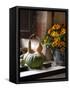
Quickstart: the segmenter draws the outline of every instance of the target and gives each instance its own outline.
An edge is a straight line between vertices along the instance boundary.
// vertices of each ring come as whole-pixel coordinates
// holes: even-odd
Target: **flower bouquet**
[[[47,46],[49,46],[53,51],[53,55],[54,53],[54,51],[59,50],[60,53],[57,52],[54,54],[56,55],[56,53],[60,54],[60,55],[57,55],[58,60],[60,58],[58,57],[64,55],[65,51],[65,46],[66,48],[65,41],[66,43],[65,38],[66,30],[64,26],[63,25],[55,24],[47,31],[47,32],[45,36],[42,40],[42,43],[46,45]],[[64,57],[65,56],[63,56],[63,57]],[[63,59],[63,58],[62,57],[62,59]]]
[[[52,48],[61,48],[59,49],[64,48],[65,48],[65,37],[66,29],[64,28],[65,27],[58,24],[54,24],[47,32],[47,33],[44,38],[43,37],[42,43],[47,45],[51,47]]]

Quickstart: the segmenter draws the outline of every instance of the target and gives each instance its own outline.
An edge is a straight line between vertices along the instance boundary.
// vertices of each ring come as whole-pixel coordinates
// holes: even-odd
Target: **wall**
[[[38,36],[42,38],[46,33],[49,28],[50,28],[52,23],[52,19],[51,14],[52,16],[51,12],[43,11],[38,11],[37,14],[37,19],[36,17],[37,22],[36,23],[36,31]]]
[[[61,12],[55,12],[54,17],[54,23],[57,23],[61,25],[64,24],[65,27],[65,13]]]

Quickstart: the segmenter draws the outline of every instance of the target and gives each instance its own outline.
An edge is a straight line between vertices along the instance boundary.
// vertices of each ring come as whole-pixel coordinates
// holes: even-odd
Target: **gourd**
[[[28,46],[28,50],[26,54],[24,54],[23,60],[25,60],[25,64],[27,64],[30,68],[35,69],[42,67],[44,60],[44,56],[41,51],[42,51],[42,46],[40,41],[38,37],[36,38],[39,40],[39,44],[35,52],[32,52],[31,47],[31,38],[36,37],[35,34],[32,34],[29,39]]]
[[[20,55],[20,67],[23,67],[25,64],[25,60],[23,60],[24,54]]]

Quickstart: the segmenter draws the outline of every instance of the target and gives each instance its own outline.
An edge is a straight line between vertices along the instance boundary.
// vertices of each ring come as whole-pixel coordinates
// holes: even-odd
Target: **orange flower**
[[[64,28],[62,28],[60,34],[61,35],[65,34],[66,33],[66,29]]]
[[[57,45],[57,43],[53,42],[52,43],[52,47],[56,47]]]
[[[48,34],[50,34],[52,29],[49,29],[48,32]]]
[[[54,24],[52,27],[52,29],[56,29],[56,30],[60,29],[60,25],[58,24]]]
[[[60,37],[55,37],[57,38],[54,38],[55,43],[56,42],[60,41]]]
[[[52,46],[56,47],[54,46],[58,47],[61,47],[61,41],[59,37],[55,38],[54,39],[54,40],[52,44]]]
[[[65,47],[65,42],[63,40],[61,43],[62,44],[60,45]]]
[[[57,45],[59,47],[63,47],[61,45],[61,41],[59,41]]]

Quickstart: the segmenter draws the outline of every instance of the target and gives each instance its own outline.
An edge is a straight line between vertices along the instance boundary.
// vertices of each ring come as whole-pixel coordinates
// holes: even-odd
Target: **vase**
[[[55,49],[53,52],[53,55],[54,61],[56,64],[57,65],[65,65],[65,50],[64,53],[60,52],[60,50],[59,49]]]

